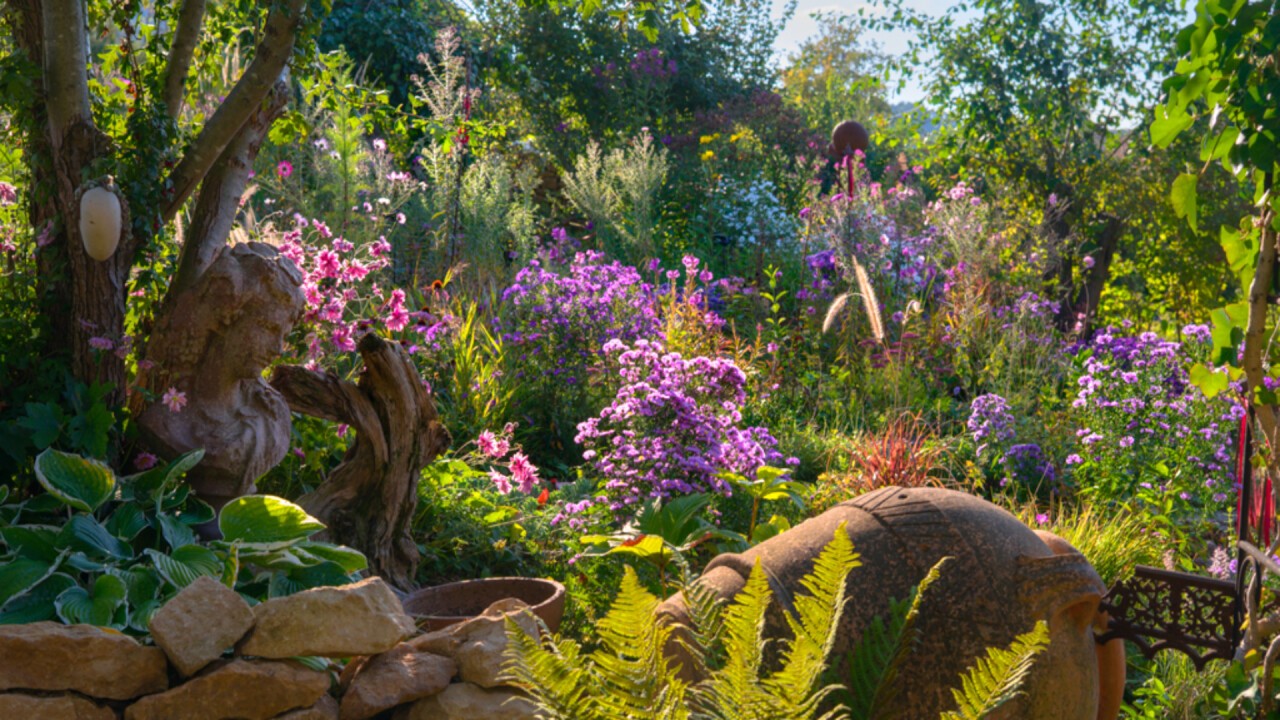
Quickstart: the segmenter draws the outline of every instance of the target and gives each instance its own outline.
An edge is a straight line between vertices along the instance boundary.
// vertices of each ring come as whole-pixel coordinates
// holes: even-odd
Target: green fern
[[[853,720],[880,720],[892,717],[887,711],[901,690],[897,675],[919,639],[919,630],[916,626],[925,590],[940,576],[941,569],[952,558],[944,557],[936,563],[923,580],[901,601],[890,600],[887,625],[881,617],[874,618],[863,633],[862,637],[851,658],[851,671],[849,691],[846,698]]]
[[[506,621],[508,641],[507,659],[504,667],[507,679],[526,688],[539,706],[539,716],[545,720],[565,720],[596,717],[592,697],[587,693],[592,684],[587,681],[588,670],[581,656],[581,647],[572,640],[549,638],[544,642],[527,634],[509,617]]]
[[[605,651],[594,653],[592,657],[603,685],[603,692],[597,689],[601,711],[609,718],[685,717],[688,713],[684,708],[685,684],[677,678],[664,651],[673,628],[670,624],[655,622],[653,616],[660,601],[642,587],[633,569],[626,567],[620,592],[611,609],[597,626]]]
[[[944,712],[941,720],[980,720],[997,708],[1022,694],[1021,686],[1032,668],[1035,656],[1047,646],[1049,641],[1048,627],[1044,621],[1039,621],[1032,631],[1018,636],[1007,649],[989,648],[986,657],[980,658],[961,676],[962,689],[951,689],[958,706],[957,711]]]

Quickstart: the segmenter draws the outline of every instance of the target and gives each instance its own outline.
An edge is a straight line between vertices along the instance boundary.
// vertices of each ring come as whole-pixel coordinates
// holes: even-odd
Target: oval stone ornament
[[[116,483],[114,472],[107,466],[97,460],[48,448],[37,456],[34,466],[37,479],[47,492],[73,508],[92,513],[113,495]]]
[[[247,495],[235,499],[222,508],[219,517],[219,528],[226,543],[238,542],[242,545],[259,549],[279,548],[295,543],[327,527],[297,505],[279,497],[264,495]]]

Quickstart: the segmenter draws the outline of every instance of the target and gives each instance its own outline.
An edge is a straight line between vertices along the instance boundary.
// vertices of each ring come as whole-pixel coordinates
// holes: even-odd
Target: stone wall
[[[539,631],[525,604],[514,600],[497,603],[477,618],[436,633],[421,635],[388,586],[376,577],[342,587],[315,588],[250,607],[238,594],[210,577],[200,577],[156,612],[149,626],[155,646],[103,628],[47,622],[0,627],[0,718],[32,720],[366,720],[374,717],[401,720],[523,720],[534,718],[534,707],[519,691],[499,681],[506,643],[505,618],[509,613],[531,636]],[[320,659],[303,664],[296,657]]]

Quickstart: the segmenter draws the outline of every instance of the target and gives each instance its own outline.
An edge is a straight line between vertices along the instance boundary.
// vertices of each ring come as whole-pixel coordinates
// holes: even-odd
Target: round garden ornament
[[[900,691],[886,703],[885,716],[932,719],[955,707],[951,689],[959,686],[961,675],[990,648],[1004,648],[1040,621],[1047,621],[1051,642],[1037,657],[1023,688],[1025,694],[1001,707],[990,717],[1047,720],[1096,720],[1099,706],[1099,661],[1095,653],[1094,623],[1105,588],[1091,565],[1078,553],[1057,553],[1014,516],[980,498],[947,489],[885,487],[849,500],[741,554],[723,554],[711,561],[697,583],[726,601],[742,590],[756,561],[766,570],[775,599],[766,618],[765,637],[778,638],[790,633],[781,608],[792,605],[813,562],[843,522],[862,563],[848,575],[845,607],[831,654],[837,679],[850,678],[850,658],[874,618],[886,618],[891,600],[905,599],[942,557],[950,558],[922,597],[918,619],[919,641],[902,666],[898,678]],[[690,618],[681,593],[661,604],[658,612],[686,624]],[[667,652],[682,657],[674,641]]]
[[[855,121],[847,120],[836,125],[832,130],[831,143],[828,149],[828,153],[831,158],[837,160],[858,151],[864,152],[869,148],[870,142],[869,134],[863,125]]]
[[[109,177],[105,182],[84,188],[80,195],[79,230],[85,251],[93,260],[104,261],[113,255],[119,244],[123,222],[122,202]]]

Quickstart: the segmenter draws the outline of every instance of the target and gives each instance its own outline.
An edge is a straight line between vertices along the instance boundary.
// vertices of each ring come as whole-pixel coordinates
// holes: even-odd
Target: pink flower
[[[1085,269],[1092,269],[1096,263],[1095,259],[1091,256],[1085,256],[1082,260],[1082,264]]]
[[[388,329],[393,332],[398,332],[404,329],[407,325],[409,321],[409,315],[405,307],[405,292],[401,289],[397,288],[392,291],[390,299],[387,306],[387,315],[384,322]]]
[[[509,442],[505,438],[499,437],[489,430],[484,430],[478,437],[476,442],[479,450],[485,455],[494,459],[500,459],[506,455],[510,448]]]
[[[328,278],[337,278],[341,273],[341,262],[337,253],[331,250],[323,249],[318,253],[317,262],[317,268],[323,277]]]
[[[187,403],[187,398],[185,392],[179,391],[174,387],[170,387],[164,394],[162,398],[162,403],[166,405],[171,412],[176,413],[180,412]]]
[[[157,465],[158,459],[155,455],[148,452],[142,452],[136,456],[133,463],[135,468],[140,471],[145,471]]]
[[[48,246],[54,241],[55,237],[53,230],[54,226],[52,221],[49,221],[39,233],[37,237],[37,246],[41,248]]]
[[[522,452],[516,452],[510,460],[509,467],[513,478],[520,487],[521,492],[529,494],[538,480],[537,469]]]
[[[1049,518],[1048,514],[1044,513],[1038,513],[1035,517],[1036,525],[1045,525],[1049,522]]]
[[[396,213],[396,222],[401,225],[405,224],[406,220],[406,216],[402,213]]]
[[[387,147],[385,140],[380,138],[377,138],[373,140],[372,144],[375,150],[379,152],[385,151]]]
[[[95,350],[108,351],[114,348],[114,343],[108,338],[95,336],[90,338],[88,341],[89,346]]]
[[[286,160],[282,160],[277,167],[277,172],[280,178],[284,179],[291,176],[294,167]]]
[[[17,192],[14,186],[5,182],[0,182],[0,207],[11,205],[15,203],[17,199]]]
[[[369,251],[371,256],[378,257],[391,251],[391,245],[383,236],[379,236],[378,240],[371,244]]]
[[[489,476],[495,487],[499,493],[505,495],[510,493],[512,488],[511,479],[506,477],[496,471],[491,470]]]

